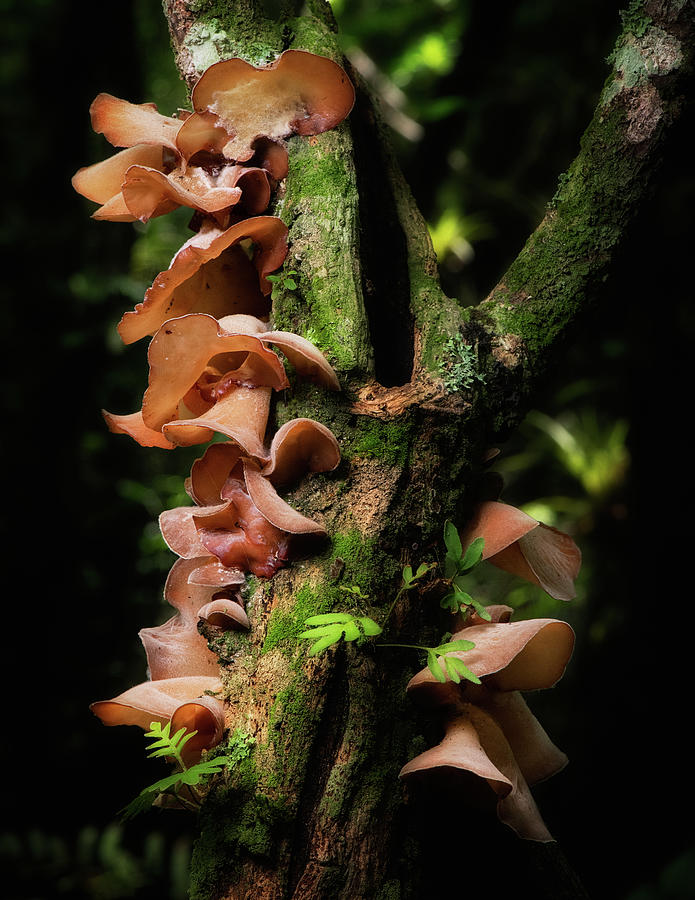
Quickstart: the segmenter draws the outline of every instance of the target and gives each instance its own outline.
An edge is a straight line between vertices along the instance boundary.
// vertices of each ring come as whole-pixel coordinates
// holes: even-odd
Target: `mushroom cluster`
[[[399,773],[403,779],[421,781],[435,775],[482,779],[492,790],[490,799],[496,799],[497,816],[522,838],[544,842],[552,839],[528,787],[549,777],[566,766],[567,758],[552,742],[527,705],[521,693],[552,687],[562,676],[574,647],[574,632],[566,622],[552,619],[539,619],[511,622],[512,609],[505,606],[489,606],[490,622],[475,617],[451,639],[473,641],[474,648],[464,653],[446,654],[466,660],[465,665],[481,680],[479,685],[466,681],[456,684],[449,679],[444,661],[441,665],[443,680],[436,679],[428,667],[413,677],[407,687],[408,694],[421,706],[436,710],[442,717],[443,737],[439,744],[408,762]]]
[[[335,127],[350,113],[355,91],[345,71],[332,60],[300,50],[287,50],[268,66],[258,68],[240,59],[228,59],[208,67],[192,91],[192,109],[163,116],[152,103],[135,104],[101,93],[90,106],[92,126],[120,151],[106,160],[79,170],[73,178],[74,189],[99,205],[93,218],[120,222],[147,221],[182,206],[192,209],[191,236],[133,309],[124,313],[117,330],[126,345],[150,335],[148,385],[139,411],[126,415],[103,413],[110,431],[128,435],[143,446],[166,448],[208,443],[220,434],[227,440],[212,444],[193,465],[186,487],[195,505],[163,512],[160,522],[164,540],[179,557],[167,579],[163,597],[177,612],[164,624],[139,631],[147,658],[148,680],[109,700],[93,703],[91,708],[106,725],[133,724],[148,729],[153,721],[198,732],[185,746],[189,761],[221,741],[225,721],[217,659],[198,630],[200,620],[220,629],[246,629],[251,626],[239,592],[248,573],[268,578],[289,561],[301,541],[325,534],[323,526],[290,507],[277,492],[310,472],[327,472],[338,466],[340,454],[336,438],[326,426],[304,417],[285,423],[270,440],[266,434],[272,394],[289,386],[280,351],[298,375],[332,391],[341,389],[336,374],[318,349],[308,339],[270,327],[271,283],[267,276],[281,267],[288,251],[288,228],[278,217],[266,214],[275,190],[288,173],[287,139],[294,135],[315,135]]]

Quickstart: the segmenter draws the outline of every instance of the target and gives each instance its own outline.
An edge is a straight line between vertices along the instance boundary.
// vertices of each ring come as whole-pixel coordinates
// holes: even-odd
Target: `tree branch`
[[[692,90],[695,7],[691,0],[649,0],[633,3],[623,15],[623,30],[610,57],[612,67],[592,120],[582,138],[579,153],[566,173],[560,175],[557,193],[550,203],[545,217],[488,298],[473,311],[467,333],[487,350],[488,404],[502,411],[513,384],[514,405],[521,403],[521,410],[554,359],[577,319],[602,296],[604,283],[660,168],[662,149]],[[506,405],[507,425],[515,425],[519,416]]]

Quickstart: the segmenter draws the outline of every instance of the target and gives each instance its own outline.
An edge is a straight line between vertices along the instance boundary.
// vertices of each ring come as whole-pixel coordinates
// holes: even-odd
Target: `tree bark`
[[[476,309],[464,309],[441,293],[428,232],[393,158],[378,109],[353,71],[359,97],[348,122],[318,137],[290,139],[290,171],[273,210],[291,229],[287,266],[300,272],[298,290],[281,293],[273,301],[274,326],[306,335],[319,346],[338,372],[344,390],[337,396],[296,382],[275,407],[276,425],[302,415],[330,426],[340,442],[343,462],[334,473],[313,476],[285,499],[305,514],[325,522],[330,540],[270,580],[250,579],[247,605],[253,628],[248,636],[209,637],[220,656],[230,708],[228,725],[255,736],[254,751],[205,802],[193,868],[193,898],[351,898],[413,898],[430,895],[447,867],[457,825],[447,825],[448,810],[464,819],[479,859],[482,834],[497,845],[513,845],[495,821],[459,812],[466,798],[409,795],[397,781],[402,764],[436,740],[436,723],[412,710],[403,688],[422,662],[410,651],[347,644],[311,659],[298,637],[308,616],[337,609],[382,618],[397,590],[403,564],[435,560],[445,518],[463,524],[476,498],[486,450],[517,425],[580,315],[606,294],[602,287],[659,165],[661,149],[685,101],[683,95],[691,67],[695,8],[682,0],[647,0],[630,5],[596,112],[544,218],[502,280]],[[238,55],[258,65],[290,47],[311,50],[342,62],[329,5],[313,0],[303,16],[300,3],[242,0],[219,5],[211,0],[164,0],[179,68],[190,86],[205,67],[220,58]],[[449,626],[437,604],[411,593],[397,605],[385,638],[420,644],[436,643]],[[511,850],[538,874],[536,897],[585,896],[555,846]],[[342,589],[356,584],[369,599],[361,603]]]

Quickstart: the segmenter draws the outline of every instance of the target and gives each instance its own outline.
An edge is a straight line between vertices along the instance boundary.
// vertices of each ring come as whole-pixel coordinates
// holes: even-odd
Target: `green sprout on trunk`
[[[235,733],[232,738],[232,745],[228,754],[204,759],[193,765],[187,765],[182,755],[183,747],[198,733],[182,727],[172,737],[170,721],[164,727],[157,721],[150,723],[150,730],[144,737],[156,739],[148,746],[148,758],[166,758],[174,761],[179,768],[176,772],[144,788],[137,797],[126,806],[119,814],[122,820],[130,819],[150,808],[159,795],[168,795],[174,798],[181,807],[194,811],[199,810],[204,794],[199,788],[206,785],[213,776],[218,775],[225,769],[229,768],[250,753],[250,748],[254,741],[250,735]]]

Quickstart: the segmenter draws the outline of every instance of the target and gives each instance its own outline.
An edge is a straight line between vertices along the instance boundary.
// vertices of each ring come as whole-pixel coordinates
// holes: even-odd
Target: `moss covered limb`
[[[488,405],[501,411],[512,391],[517,401],[529,396],[538,379],[552,363],[569,329],[579,316],[601,296],[613,260],[629,235],[629,227],[636,215],[660,166],[662,147],[685,102],[692,98],[695,7],[692,3],[637,1],[623,15],[623,30],[610,59],[612,67],[591,122],[581,140],[580,151],[567,173],[560,176],[558,189],[542,222],[488,298],[474,311],[468,331],[487,349]]]

